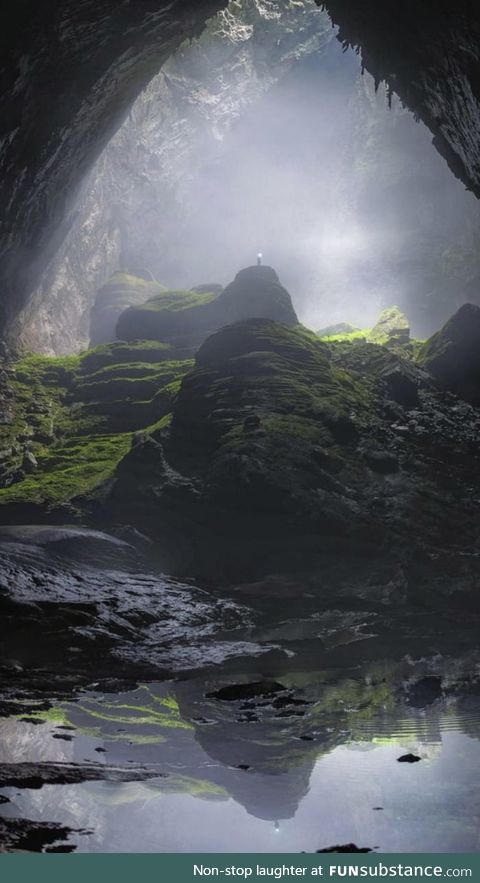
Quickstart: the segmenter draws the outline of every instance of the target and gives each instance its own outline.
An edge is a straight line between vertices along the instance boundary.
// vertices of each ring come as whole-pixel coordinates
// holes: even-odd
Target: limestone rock
[[[94,347],[100,344],[111,342],[115,340],[115,332],[118,319],[122,312],[129,307],[143,303],[166,289],[161,285],[153,280],[147,280],[139,276],[116,271],[98,291],[90,315],[90,345]]]
[[[240,271],[233,282],[222,292],[215,284],[208,292],[205,285],[190,291],[168,291],[158,294],[144,304],[129,308],[120,316],[117,327],[117,336],[123,340],[153,339],[170,343],[182,357],[192,356],[205,339],[222,327],[239,320],[258,317],[267,318],[292,326],[298,322],[289,294],[281,284],[275,271],[268,266],[253,266]]]
[[[384,344],[393,343],[403,344],[408,343],[410,336],[410,329],[408,319],[397,306],[393,306],[386,309],[381,313],[377,322],[370,332],[368,336],[372,342]]]

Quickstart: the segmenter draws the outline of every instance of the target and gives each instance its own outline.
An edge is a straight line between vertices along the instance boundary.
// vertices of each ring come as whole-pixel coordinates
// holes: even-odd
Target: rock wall
[[[221,0],[139,0],[135,2],[112,0],[66,0],[60,4],[44,0],[26,0],[3,9],[0,72],[0,141],[2,148],[0,163],[0,287],[2,294],[3,324],[25,303],[32,286],[59,246],[75,214],[75,198],[82,180],[123,119],[138,94],[185,38],[193,36],[201,31],[207,18],[224,5]]]

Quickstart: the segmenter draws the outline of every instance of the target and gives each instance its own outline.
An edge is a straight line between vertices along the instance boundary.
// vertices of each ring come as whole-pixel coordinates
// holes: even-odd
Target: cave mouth
[[[103,339],[90,332],[98,317],[90,312],[98,292],[114,272],[154,281],[170,289],[189,289],[205,283],[226,284],[261,251],[292,294],[299,319],[313,330],[346,323],[353,327],[373,327],[380,311],[395,304],[407,315],[415,337],[429,337],[464,301],[475,301],[479,271],[477,255],[478,205],[432,148],[429,131],[360,69],[359,57],[351,50],[343,51],[327,13],[310,0],[297,4],[235,2],[210,19],[202,35],[182,45],[136,100],[126,121],[109,143],[84,183],[75,210],[76,219],[17,322],[14,331],[24,349],[58,354],[75,352]],[[137,288],[129,298],[122,285],[116,315],[142,297]]]
[[[0,850],[46,852],[473,852],[478,849],[480,730],[479,566],[480,306],[476,304],[478,207],[431,146],[429,134],[396,99],[361,72],[357,55],[343,52],[328,17],[310,0],[232,0],[196,40],[183,44],[147,86],[85,180],[61,245],[16,323],[17,348],[0,370],[0,784]]]

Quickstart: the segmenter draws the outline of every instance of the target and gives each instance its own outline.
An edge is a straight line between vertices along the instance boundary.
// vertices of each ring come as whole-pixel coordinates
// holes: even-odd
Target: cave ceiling
[[[48,0],[25,0],[17,4],[3,4],[0,118],[2,149],[0,160],[1,232],[0,271],[2,322],[8,324],[27,299],[34,281],[54,254],[75,215],[75,198],[81,181],[125,117],[135,98],[185,38],[200,34],[206,20],[227,4],[222,0],[134,0],[88,0],[53,3]],[[384,80],[431,130],[435,145],[454,173],[479,197],[480,191],[480,6],[473,2],[403,2],[364,0],[328,0],[324,5],[339,30],[339,40],[360,49],[364,65],[379,81]]]

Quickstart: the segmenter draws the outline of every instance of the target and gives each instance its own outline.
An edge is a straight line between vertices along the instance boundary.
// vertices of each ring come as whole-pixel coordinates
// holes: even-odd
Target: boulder
[[[381,313],[377,322],[368,335],[368,339],[373,342],[386,345],[391,343],[402,344],[408,343],[410,339],[410,329],[408,320],[398,306],[393,306],[386,309]]]
[[[480,404],[480,307],[467,302],[447,322],[442,329],[432,336],[421,348],[417,356],[417,361],[431,373],[441,387],[476,405]]]

